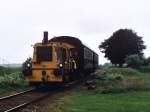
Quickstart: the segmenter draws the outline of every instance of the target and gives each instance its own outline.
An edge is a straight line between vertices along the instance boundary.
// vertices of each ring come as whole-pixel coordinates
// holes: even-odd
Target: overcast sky
[[[103,58],[103,54],[99,52],[98,45],[105,39],[109,38],[112,34],[112,33],[121,28],[126,28],[133,29],[140,36],[142,36],[144,41],[147,48],[144,52],[146,56],[150,56],[150,5],[150,0],[0,0],[0,60],[4,59],[11,63],[22,63],[27,57],[32,56],[33,49],[32,49],[31,45],[42,40],[43,36],[43,31],[49,31],[49,38],[56,36],[60,36],[65,35],[78,37],[84,43],[94,50],[98,53],[100,58],[99,62],[104,64],[107,60]]]

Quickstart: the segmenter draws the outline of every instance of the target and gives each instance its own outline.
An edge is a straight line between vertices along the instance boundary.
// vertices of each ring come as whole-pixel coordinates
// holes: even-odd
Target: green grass
[[[148,91],[131,91],[127,93],[111,94],[102,94],[98,93],[94,94],[91,93],[86,90],[76,90],[78,91],[74,92],[72,96],[69,96],[68,100],[65,102],[63,110],[65,112],[149,112],[150,110],[149,106],[150,104],[150,92]]]

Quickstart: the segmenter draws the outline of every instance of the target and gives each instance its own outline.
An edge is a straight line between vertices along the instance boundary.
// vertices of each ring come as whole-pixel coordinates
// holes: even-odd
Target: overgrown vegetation
[[[10,68],[0,67],[0,74],[1,72],[0,77],[0,95],[10,91],[15,90],[18,88],[18,89],[23,88],[25,88],[27,85],[27,83],[25,82],[21,73],[21,69],[19,68]]]
[[[93,80],[93,82],[99,82],[95,85],[97,86],[97,91],[101,93],[116,93],[132,91],[132,90],[139,91],[144,90],[149,91],[150,89],[150,71],[150,66],[141,66],[141,67],[137,69],[129,68],[124,68],[112,67],[114,66],[108,67],[110,68],[103,66],[105,67],[100,66],[102,67],[94,73],[99,76],[97,77],[101,77],[96,80],[98,81]]]
[[[6,75],[0,76],[0,87],[4,87],[8,86],[15,87],[20,87],[25,85],[26,84],[23,78],[21,73],[17,72],[18,73],[13,73],[9,75]]]
[[[110,69],[105,69],[97,71],[98,76],[99,75],[102,75],[102,74],[102,71],[106,71],[105,72],[104,76],[105,75],[105,78],[104,80],[100,80],[98,86],[98,91],[100,91],[102,93],[112,93],[127,92],[131,90],[150,90],[150,86],[149,88],[150,82],[150,77],[149,73],[145,72],[142,68],[139,70],[134,69],[130,68],[108,68]]]

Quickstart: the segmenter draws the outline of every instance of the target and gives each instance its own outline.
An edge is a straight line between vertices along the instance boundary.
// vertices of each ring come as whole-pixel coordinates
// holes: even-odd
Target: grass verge
[[[91,94],[89,91],[85,90],[76,90],[78,91],[74,92],[72,96],[68,96],[67,99],[69,98],[70,99],[66,101],[63,106],[63,112],[149,112],[150,110],[149,106],[150,104],[149,99],[150,101],[150,92],[148,91],[131,91],[127,93],[111,94],[101,94],[97,93],[95,94]]]

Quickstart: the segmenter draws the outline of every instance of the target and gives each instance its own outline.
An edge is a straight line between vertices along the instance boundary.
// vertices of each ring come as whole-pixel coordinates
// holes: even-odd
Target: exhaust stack
[[[46,31],[44,31],[44,35],[42,43],[44,44],[48,44],[48,32]]]

